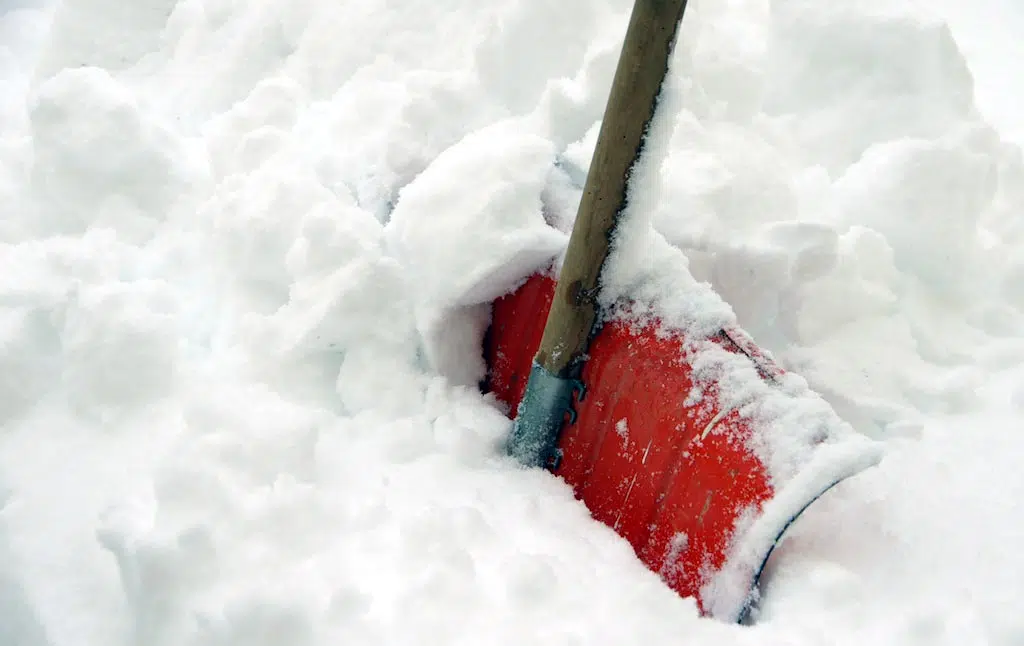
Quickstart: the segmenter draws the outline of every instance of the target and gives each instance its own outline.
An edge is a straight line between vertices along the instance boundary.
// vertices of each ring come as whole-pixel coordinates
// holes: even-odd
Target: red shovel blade
[[[832,485],[878,461],[875,445],[851,433],[841,441],[823,431],[806,452],[806,459],[788,470],[782,480],[765,465],[764,430],[739,408],[721,408],[714,383],[695,386],[694,365],[709,348],[724,350],[752,361],[761,379],[771,384],[784,373],[738,329],[723,330],[710,339],[688,339],[656,322],[640,327],[613,321],[603,326],[592,342],[582,378],[589,391],[578,407],[577,423],[564,428],[559,443],[564,455],[556,473],[570,485],[596,518],[619,532],[633,547],[640,559],[682,596],[694,596],[705,614],[737,621],[749,606],[762,566],[782,532],[803,509]],[[485,350],[491,391],[514,412],[522,398],[556,284],[552,277],[535,275],[514,293],[496,301]]]

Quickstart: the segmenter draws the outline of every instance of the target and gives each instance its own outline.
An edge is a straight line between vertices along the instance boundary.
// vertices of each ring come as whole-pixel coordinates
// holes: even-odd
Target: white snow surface
[[[1024,470],[1024,170],[1014,109],[1012,25],[1024,22],[1024,10],[1003,0],[961,5],[885,0],[833,3],[804,0],[690,0],[656,133],[632,197],[629,243],[620,246],[610,285],[626,294],[671,268],[685,289],[706,281],[722,297],[676,309],[737,321],[862,434],[886,445],[882,463],[830,491],[797,521],[769,563],[754,625],[736,626],[698,617],[694,601],[678,598],[549,474],[519,469],[500,455],[509,422],[477,388],[489,301],[550,262],[565,244],[626,24],[630,2],[545,1],[109,0],[0,0],[0,643],[22,646],[428,644],[737,644],[959,646],[1024,644]]]

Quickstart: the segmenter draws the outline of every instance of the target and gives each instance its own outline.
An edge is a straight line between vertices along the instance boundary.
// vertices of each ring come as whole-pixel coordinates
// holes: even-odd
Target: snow
[[[475,131],[441,153],[426,170],[406,185],[384,231],[388,251],[401,260],[405,273],[415,277],[415,307],[417,323],[431,367],[455,382],[470,385],[482,381],[485,369],[477,349],[489,319],[486,304],[512,290],[524,277],[549,264],[566,247],[568,236],[546,224],[541,196],[555,161],[553,142],[530,131],[530,125],[511,119]],[[449,333],[452,325],[462,325],[466,332],[461,343]],[[476,189],[465,191],[467,183]]]
[[[7,0],[0,13],[0,642],[20,645],[438,643],[600,643],[1014,645],[1024,640],[1020,428],[1024,413],[1024,179],[1013,52],[1024,13],[1005,0],[973,4],[868,1],[840,6],[803,0],[691,0],[652,145],[636,188],[610,296],[628,294],[711,328],[734,319],[859,433],[885,444],[883,463],[829,491],[796,522],[769,562],[754,626],[739,627],[699,618],[693,600],[678,599],[550,475],[518,469],[500,455],[509,422],[477,388],[488,301],[557,259],[573,215],[626,24],[630,2],[382,2],[159,0],[143,2]]]

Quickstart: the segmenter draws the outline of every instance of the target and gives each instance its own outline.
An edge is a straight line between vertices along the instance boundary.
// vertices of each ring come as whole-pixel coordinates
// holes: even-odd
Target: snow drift
[[[743,629],[700,620],[691,601],[677,598],[550,476],[518,470],[499,455],[508,422],[477,390],[488,300],[511,288],[564,242],[615,63],[630,3],[447,0],[433,3],[189,0],[136,3],[67,0],[52,8],[22,3],[0,15],[0,636],[8,644],[118,644],[539,643],[770,643],[1015,644],[1022,637],[1019,545],[1022,482],[1013,460],[1022,410],[1024,175],[1021,153],[977,114],[971,74],[947,25],[906,2],[865,2],[843,7],[803,0],[692,2],[673,65],[666,127],[648,161],[642,209],[654,240],[719,293],[753,336],[826,398],[858,431],[887,442],[890,456],[872,474],[833,491],[796,527],[773,561],[757,626]]]

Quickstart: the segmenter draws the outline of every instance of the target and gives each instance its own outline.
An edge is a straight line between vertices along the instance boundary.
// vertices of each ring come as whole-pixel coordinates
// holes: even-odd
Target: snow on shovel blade
[[[812,502],[832,486],[879,461],[878,445],[853,431],[799,379],[785,373],[738,328],[727,328],[708,338],[689,339],[655,320],[639,326],[615,321],[605,324],[593,338],[581,379],[588,388],[585,400],[577,403],[578,419],[563,428],[559,445],[564,455],[556,470],[596,518],[614,529],[632,545],[640,559],[680,595],[695,597],[703,613],[728,621],[740,621],[754,599],[758,577],[773,547],[789,524]],[[554,291],[555,279],[537,274],[515,292],[496,301],[485,350],[489,368],[489,389],[515,412],[523,395]]]

